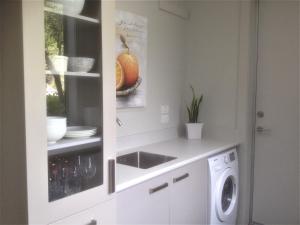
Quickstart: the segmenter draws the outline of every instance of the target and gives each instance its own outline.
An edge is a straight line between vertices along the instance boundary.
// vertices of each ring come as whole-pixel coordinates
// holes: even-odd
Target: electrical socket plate
[[[169,105],[161,105],[161,114],[168,114],[169,112]]]

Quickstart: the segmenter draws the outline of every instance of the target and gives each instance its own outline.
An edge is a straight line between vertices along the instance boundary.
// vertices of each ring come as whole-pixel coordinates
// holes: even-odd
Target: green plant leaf
[[[188,112],[189,121],[190,123],[192,119],[191,112],[191,111],[187,105],[186,107]]]
[[[196,123],[198,122],[198,118],[200,105],[203,99],[203,95],[201,95],[198,99],[196,96],[194,88],[191,85],[190,87],[192,91],[192,100],[190,106],[186,106],[187,108],[189,120],[190,123]]]

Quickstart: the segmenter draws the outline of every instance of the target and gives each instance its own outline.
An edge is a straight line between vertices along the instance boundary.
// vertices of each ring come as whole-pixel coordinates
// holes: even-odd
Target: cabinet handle
[[[173,178],[173,183],[179,182],[180,181],[189,177],[189,173],[187,173],[179,177],[175,178]]]
[[[108,190],[109,194],[111,194],[115,192],[115,161],[114,159],[110,159],[108,162],[108,174],[109,172],[108,176],[109,180],[108,183],[108,187],[109,185]]]
[[[152,187],[149,191],[149,194],[152,194],[161,190],[167,187],[168,187],[168,183],[165,183],[157,187],[153,188]]]
[[[98,225],[97,220],[93,219],[88,223],[85,225],[97,225],[97,223]]]

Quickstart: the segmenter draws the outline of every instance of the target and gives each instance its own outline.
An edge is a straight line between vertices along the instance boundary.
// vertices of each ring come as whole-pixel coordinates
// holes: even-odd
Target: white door
[[[298,78],[299,52],[299,7],[297,1],[274,1],[260,0],[259,5],[258,58],[256,121],[254,176],[253,221],[265,224],[298,224],[298,209],[299,181],[299,148],[298,143],[299,133],[298,129],[299,123],[299,99],[298,86],[299,82]]]
[[[170,188],[170,224],[207,224],[207,209],[208,201],[207,203],[208,187],[207,183],[208,181],[207,160],[199,160],[199,161],[183,167],[176,170],[171,173],[172,180],[172,184]]]

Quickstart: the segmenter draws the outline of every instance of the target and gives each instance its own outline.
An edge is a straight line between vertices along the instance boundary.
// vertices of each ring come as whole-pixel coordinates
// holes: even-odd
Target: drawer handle
[[[150,194],[152,194],[161,190],[167,187],[168,187],[168,183],[165,183],[157,187],[153,188],[152,187],[149,191]]]
[[[97,223],[98,225],[97,220],[93,219],[88,223],[85,225],[97,225]]]
[[[114,159],[110,159],[108,162],[108,180],[109,178],[108,185],[108,193],[111,194],[115,192],[115,161]]]
[[[179,182],[180,181],[189,177],[189,173],[187,173],[179,177],[175,178],[173,178],[173,183]]]

